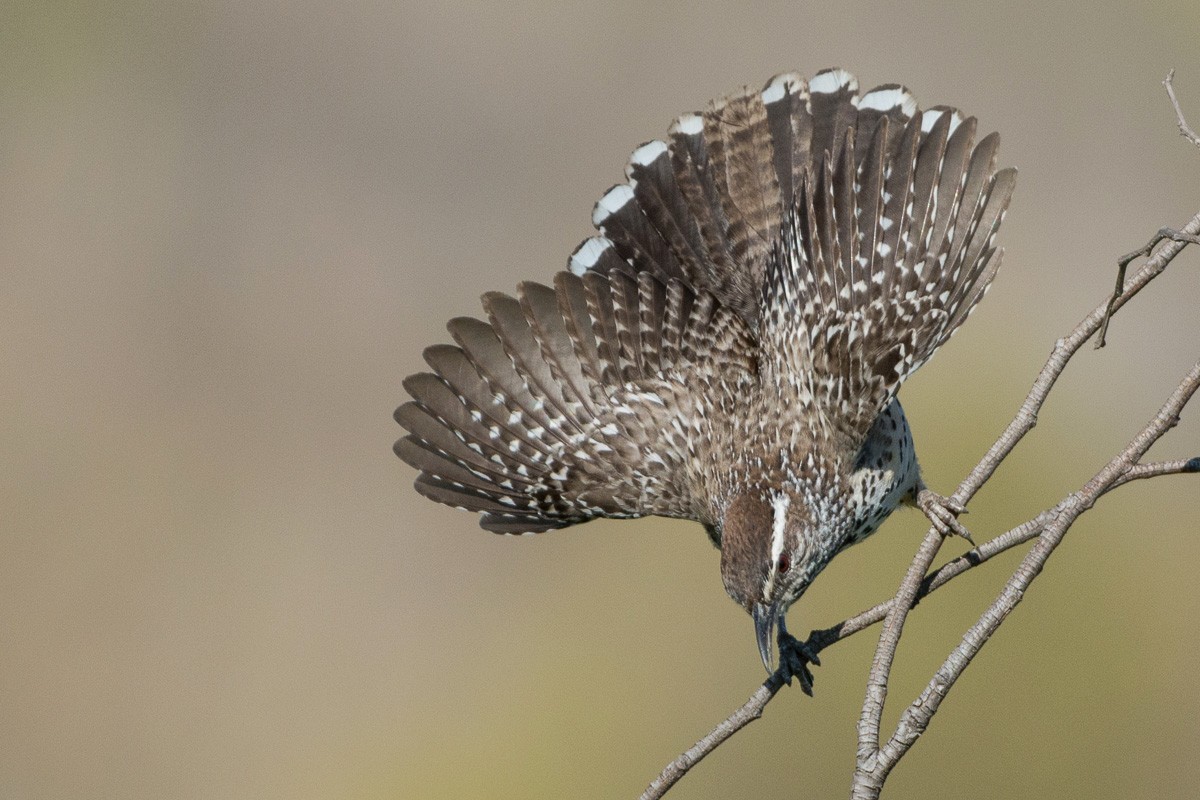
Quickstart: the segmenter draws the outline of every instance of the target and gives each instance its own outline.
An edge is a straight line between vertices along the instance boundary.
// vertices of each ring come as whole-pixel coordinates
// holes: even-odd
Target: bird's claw
[[[785,683],[790,685],[793,677],[799,678],[801,690],[808,696],[813,696],[813,674],[808,665],[820,666],[820,660],[816,650],[806,642],[802,642],[785,631],[781,631],[778,637],[778,643],[780,655],[779,672]]]
[[[975,543],[969,531],[958,521],[957,516],[967,513],[965,506],[954,498],[941,495],[924,487],[917,493],[916,504],[929,519],[933,525],[943,536],[956,535],[965,539],[974,547]]]

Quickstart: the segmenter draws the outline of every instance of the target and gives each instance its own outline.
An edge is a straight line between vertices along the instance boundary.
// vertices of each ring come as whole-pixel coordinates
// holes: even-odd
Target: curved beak
[[[773,604],[755,603],[750,611],[754,621],[757,641],[760,654],[764,666],[769,674],[774,672],[773,643],[776,637],[776,632],[781,610],[779,604]]]

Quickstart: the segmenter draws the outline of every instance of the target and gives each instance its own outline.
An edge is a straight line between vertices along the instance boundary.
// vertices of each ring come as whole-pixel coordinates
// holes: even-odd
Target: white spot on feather
[[[672,125],[670,129],[670,133],[677,133],[689,136],[699,135],[703,130],[703,118],[700,114],[694,113],[687,113],[679,117]]]
[[[777,102],[783,99],[786,95],[786,90],[782,82],[777,82],[777,79],[771,82],[762,92],[762,100],[764,104],[769,104]]]
[[[619,210],[634,197],[633,189],[627,184],[619,184],[614,186],[597,202],[592,215],[592,221],[594,225],[601,226],[604,220]]]
[[[886,112],[899,107],[902,114],[907,117],[911,117],[917,109],[916,99],[905,89],[901,87],[873,90],[864,95],[858,103],[859,109],[871,109]]]
[[[569,268],[575,275],[583,275],[596,264],[604,252],[612,246],[612,242],[605,237],[597,236],[585,240],[572,255],[569,262]]]
[[[951,136],[963,120],[962,114],[956,109],[943,109],[930,109],[925,111],[922,115],[921,125],[923,133],[929,133],[942,116],[948,114],[950,115],[950,119],[947,136]]]
[[[851,73],[842,69],[830,69],[817,74],[809,82],[810,91],[814,93],[824,93],[828,94],[835,93],[844,88],[849,88],[851,92],[856,92],[858,88],[857,80]]]
[[[630,163],[642,166],[646,166],[652,163],[668,149],[666,143],[660,140],[653,140],[642,145],[633,151],[629,159]]]
[[[805,84],[803,77],[794,73],[781,73],[772,78],[762,92],[762,99],[765,104],[777,102],[787,95],[797,94],[801,93]]]

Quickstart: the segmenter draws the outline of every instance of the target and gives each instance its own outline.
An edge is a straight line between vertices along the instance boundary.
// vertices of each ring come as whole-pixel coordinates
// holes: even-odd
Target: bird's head
[[[721,531],[721,571],[726,592],[749,612],[754,621],[758,646],[764,665],[770,673],[774,668],[772,648],[780,621],[790,605],[798,599],[828,559],[819,543],[822,538],[806,504],[799,498],[786,492],[768,491],[763,493],[754,492],[738,495],[727,507]]]

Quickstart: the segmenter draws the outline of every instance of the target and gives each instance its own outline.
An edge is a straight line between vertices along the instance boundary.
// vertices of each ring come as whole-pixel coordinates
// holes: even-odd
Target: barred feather
[[[482,512],[481,525],[504,533],[549,530],[600,516],[669,515],[716,523],[729,493],[746,480],[773,487],[799,461],[849,465],[902,439],[879,440],[879,422],[904,421],[895,397],[901,383],[949,338],[985,293],[1001,260],[994,241],[1014,186],[1015,171],[994,168],[998,136],[975,141],[977,121],[943,105],[922,112],[906,88],[890,83],[860,94],[855,76],[833,68],[806,80],[792,72],[774,77],[761,91],[743,89],[675,119],[665,140],[646,142],[630,155],[623,182],[602,195],[591,216],[599,234],[582,242],[551,286],[520,284],[516,298],[494,292],[483,297],[488,320],[457,319],[448,326],[456,344],[431,347],[425,355],[433,371],[410,377],[404,385],[414,399],[395,414],[410,434],[395,445],[398,455],[418,469],[417,489],[436,500]],[[900,483],[883,485],[878,466],[869,481],[893,506]]]
[[[669,142],[651,142],[636,150],[626,171],[630,183],[616,186],[598,203],[594,222],[614,247],[598,270],[631,269],[684,280],[738,313],[767,347],[799,349],[786,359],[816,374],[813,401],[852,445],[861,442],[872,421],[892,399],[903,379],[927,360],[965,318],[995,274],[994,235],[1012,190],[1013,172],[995,173],[995,134],[973,146],[976,122],[943,105],[921,113],[913,96],[899,84],[884,84],[859,96],[855,77],[833,68],[806,80],[792,73],[775,76],[760,93],[744,89],[711,103],[706,111],[677,118]],[[795,272],[772,283],[766,274],[773,269]],[[572,269],[586,273],[582,258],[572,258]],[[787,283],[787,298],[771,293]]]
[[[425,354],[435,372],[413,376],[405,384],[415,401],[399,408],[396,418],[411,433],[396,444],[396,454],[420,471],[416,489],[432,499],[482,513],[481,526],[501,532],[535,532],[582,522],[597,516],[629,517],[650,514],[694,517],[699,514],[687,486],[675,480],[691,456],[678,416],[698,373],[727,377],[751,374],[753,341],[741,318],[676,280],[665,283],[648,271],[635,275],[617,270],[604,274],[558,274],[554,289],[533,283],[521,284],[518,302],[494,294],[486,297],[492,323],[459,318],[448,326],[459,344],[431,346]]]
[[[838,172],[850,162],[854,139],[848,136],[838,168],[829,164],[806,185],[806,200],[790,218],[770,263],[763,310],[769,310],[761,333],[765,364],[787,365],[792,373],[771,375],[771,380],[794,380],[801,374],[819,417],[829,422],[851,452],[861,446],[874,420],[894,398],[903,380],[927,361],[958,327],[984,293],[998,265],[993,242],[1016,180],[1014,170],[994,171],[995,135],[986,138],[974,151],[960,191],[944,199],[938,192],[948,124],[934,124],[933,135],[921,142],[914,138],[915,117],[894,161],[884,168],[884,190],[877,196],[847,195]],[[883,240],[858,263],[844,256],[846,238],[859,235],[839,220],[848,213],[860,221],[863,230],[881,230]],[[866,160],[867,170],[878,169],[874,154]],[[910,162],[908,142],[921,145]],[[946,229],[944,218],[955,216],[954,226]],[[878,227],[871,215],[882,213]],[[876,183],[868,171],[866,185]]]

